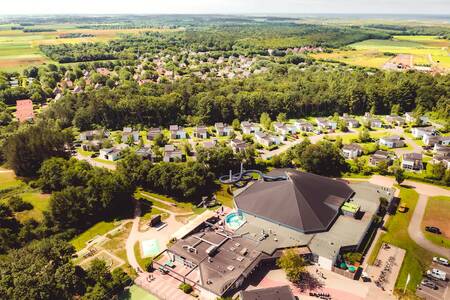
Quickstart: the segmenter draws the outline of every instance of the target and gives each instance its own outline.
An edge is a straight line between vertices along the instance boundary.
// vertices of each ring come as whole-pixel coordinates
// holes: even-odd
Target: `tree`
[[[401,184],[405,179],[405,177],[404,170],[400,168],[396,168],[394,171],[394,176],[396,181],[400,186]]]
[[[362,128],[364,129],[359,132],[358,138],[361,143],[366,143],[371,141],[371,139],[369,131],[367,128]]]
[[[160,147],[164,147],[168,142],[168,138],[164,135],[161,133],[160,133],[156,135],[153,140],[154,140],[155,144],[159,146]]]
[[[265,112],[261,114],[260,119],[260,123],[265,129],[269,130],[271,125],[272,121],[268,113]]]
[[[399,115],[400,113],[400,104],[394,104],[393,106],[392,104],[391,110],[391,114],[394,115]]]
[[[18,250],[12,250],[0,260],[0,294],[0,298],[5,299],[72,299],[73,297],[84,293],[83,274],[82,269],[73,265],[71,256],[74,252],[74,247],[64,241],[53,238],[34,242]]]
[[[186,283],[182,283],[179,285],[179,289],[183,291],[184,293],[189,294],[193,291],[193,289],[191,285]]]
[[[334,145],[327,141],[321,141],[321,142],[307,146],[300,156],[300,166],[306,170],[307,172],[311,172],[319,175],[330,176],[339,176],[343,172],[344,172],[349,168],[344,158],[341,154],[339,149]]]
[[[197,161],[204,164],[215,174],[216,178],[225,174],[228,174],[229,169],[234,172],[238,170],[240,163],[237,156],[234,153],[231,148],[222,146],[218,146],[210,149],[201,148],[197,150]]]
[[[338,121],[338,128],[343,132],[348,132],[349,130],[345,121],[346,120],[342,120],[342,119]]]
[[[15,212],[19,212],[27,210],[31,210],[33,207],[32,203],[26,202],[19,196],[15,195],[16,196],[11,196],[8,200],[8,206]]]
[[[286,113],[282,112],[284,113],[279,113],[277,117],[277,121],[283,123],[287,121]]]
[[[30,126],[24,127],[12,135],[7,139],[3,149],[4,155],[10,167],[15,171],[18,176],[35,176],[43,161],[51,157],[68,157],[65,146],[73,140],[73,136],[71,131],[65,130],[62,131],[53,124],[44,121]]]
[[[232,126],[234,130],[239,130],[240,128],[240,123],[239,119],[234,119],[232,122]]]
[[[289,249],[284,251],[280,258],[277,261],[277,266],[284,270],[289,281],[294,283],[298,283],[301,279],[304,273],[306,273],[305,262],[302,256],[298,255],[294,250]]]

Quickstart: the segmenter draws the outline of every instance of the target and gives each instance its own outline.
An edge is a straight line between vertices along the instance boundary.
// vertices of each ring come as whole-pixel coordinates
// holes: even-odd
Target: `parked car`
[[[433,278],[438,279],[444,281],[446,281],[446,272],[443,271],[435,268],[432,269],[427,271],[427,275]]]
[[[426,278],[422,280],[420,284],[423,286],[425,286],[432,289],[437,290],[438,288],[437,284],[431,280]]]
[[[432,226],[427,226],[426,225],[425,230],[431,233],[437,234],[441,234],[441,232],[439,228]]]
[[[442,257],[433,257],[433,262],[435,262],[444,266],[449,266],[449,264],[448,259],[446,259]]]

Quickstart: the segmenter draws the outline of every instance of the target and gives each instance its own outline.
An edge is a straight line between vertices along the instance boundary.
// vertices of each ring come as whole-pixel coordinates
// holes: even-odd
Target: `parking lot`
[[[428,300],[450,300],[450,292],[449,281],[443,282],[445,281],[435,279],[431,279],[439,288],[436,290],[423,286],[418,287],[416,292],[417,296],[421,297]],[[435,263],[433,263],[430,268],[436,268],[441,270],[449,274],[450,270],[450,267],[446,267]]]

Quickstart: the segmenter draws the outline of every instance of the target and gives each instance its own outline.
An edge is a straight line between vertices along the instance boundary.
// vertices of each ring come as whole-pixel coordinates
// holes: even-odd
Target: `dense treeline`
[[[319,25],[284,23],[273,23],[254,25],[225,24],[204,28],[188,29],[184,31],[161,33],[147,33],[137,36],[126,36],[121,39],[103,43],[64,44],[60,45],[41,45],[40,48],[43,53],[52,59],[61,63],[114,59],[133,59],[144,53],[152,55],[161,49],[179,51],[186,49],[198,52],[211,51],[232,51],[237,55],[267,54],[267,48],[284,49],[291,47],[311,46],[332,47],[337,47],[372,38],[387,39],[391,35],[375,30],[344,27],[331,27]]]
[[[73,247],[68,242],[54,238],[34,242],[20,249],[11,251],[0,260],[0,298],[13,300],[30,299],[42,300],[61,299],[112,299],[122,291],[131,282],[131,278],[119,268],[111,272],[103,261],[95,260],[86,271],[72,263],[72,256],[75,252]]]
[[[102,220],[110,220],[127,214],[131,212],[131,198],[133,191],[126,178],[119,173],[112,173],[105,169],[93,167],[86,162],[74,159],[68,160],[61,158],[51,158],[43,163],[39,171],[39,178],[38,182],[44,191],[53,192],[50,201],[49,211],[45,218],[46,226],[54,228],[57,232],[66,231],[70,229],[77,231],[85,229]]]
[[[167,126],[171,124],[197,123],[212,124],[218,121],[231,123],[233,119],[257,121],[262,113],[267,112],[273,119],[280,113],[286,113],[288,118],[297,118],[307,116],[329,116],[336,112],[340,114],[346,112],[361,115],[373,108],[377,114],[389,114],[392,106],[398,104],[401,112],[410,111],[418,107],[426,111],[437,111],[443,116],[449,116],[450,100],[450,76],[433,76],[421,73],[392,73],[376,72],[371,75],[363,71],[345,71],[341,68],[335,69],[325,69],[315,66],[301,71],[281,65],[274,68],[273,73],[262,76],[256,76],[243,80],[217,80],[203,81],[193,78],[166,84],[149,84],[139,87],[135,82],[128,82],[112,90],[104,89],[79,95],[68,95],[60,104],[51,108],[48,113],[59,119],[67,120],[66,126],[70,126],[70,119],[81,130],[91,129],[95,125],[117,130],[124,126],[139,124],[150,127]]]

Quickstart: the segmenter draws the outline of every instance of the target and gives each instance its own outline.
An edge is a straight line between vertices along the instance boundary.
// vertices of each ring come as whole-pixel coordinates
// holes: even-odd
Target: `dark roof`
[[[240,295],[240,299],[245,300],[294,300],[295,298],[289,286],[285,285],[286,286],[281,286],[268,288],[254,289],[252,290],[242,291]]]
[[[254,183],[235,196],[235,202],[237,207],[241,210],[248,213],[286,226],[304,233],[320,232],[328,230],[330,226],[338,215],[340,206],[353,194],[353,190],[344,182],[317,175],[302,172],[292,169],[276,169],[268,174],[273,176],[286,174],[289,180],[275,181],[272,182],[260,180]]]

